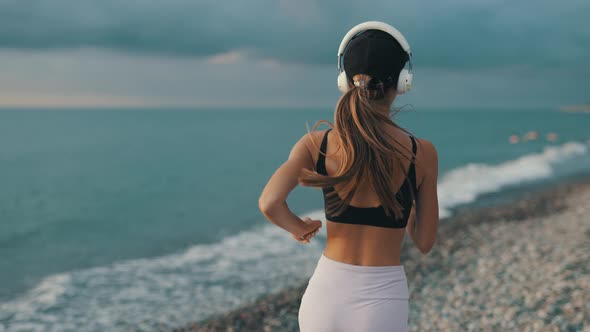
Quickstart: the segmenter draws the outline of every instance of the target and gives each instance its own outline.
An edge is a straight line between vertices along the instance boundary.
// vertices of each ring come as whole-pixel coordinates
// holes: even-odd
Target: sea
[[[332,107],[311,109],[4,109],[0,110],[0,331],[106,331],[153,330],[157,327],[177,327],[231,310],[257,298],[309,279],[326,242],[325,228],[307,245],[294,241],[288,233],[267,221],[257,208],[258,197],[273,172],[286,160],[294,143],[320,119],[333,120]],[[396,123],[435,145],[439,156],[438,190],[441,222],[450,222],[455,209],[472,205],[498,204],[515,196],[508,194],[590,174],[590,114],[543,109],[427,109],[403,107],[394,117]],[[288,197],[289,206],[297,215],[323,219],[321,190],[298,186]]]

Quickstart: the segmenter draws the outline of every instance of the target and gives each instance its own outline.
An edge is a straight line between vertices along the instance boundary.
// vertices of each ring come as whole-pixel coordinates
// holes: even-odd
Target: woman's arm
[[[291,233],[297,238],[302,238],[318,229],[321,225],[321,221],[316,220],[307,223],[291,212],[286,202],[288,195],[297,185],[300,172],[304,168],[313,169],[313,159],[307,144],[309,145],[307,133],[295,144],[291,151],[287,161],[282,164],[275,172],[270,179],[262,192],[258,202],[260,210],[269,221]]]
[[[427,140],[421,139],[422,155],[421,165],[424,165],[424,178],[418,189],[418,193],[416,198],[415,213],[410,214],[410,219],[407,227],[407,231],[418,249],[425,255],[432,249],[436,239],[439,217],[439,212],[437,190],[438,164],[438,157],[437,152],[433,144]]]

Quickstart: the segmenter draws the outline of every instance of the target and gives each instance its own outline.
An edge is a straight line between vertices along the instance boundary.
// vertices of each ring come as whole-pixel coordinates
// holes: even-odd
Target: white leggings
[[[337,261],[328,258],[322,254],[302,298],[298,316],[300,332],[360,332],[408,332],[409,298],[409,291],[405,271],[402,265],[390,266],[363,266],[350,264]]]

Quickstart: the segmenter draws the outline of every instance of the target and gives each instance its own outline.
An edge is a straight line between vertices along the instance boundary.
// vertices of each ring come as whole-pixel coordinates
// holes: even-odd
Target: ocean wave
[[[110,265],[48,276],[25,294],[9,302],[0,303],[0,331],[85,331],[152,330],[156,327],[173,327],[234,308],[257,297],[300,282],[310,276],[322,251],[325,238],[325,226],[311,244],[301,245],[283,230],[271,224],[264,224],[243,232],[229,236],[216,243],[196,245],[178,253],[154,258],[145,258],[119,262]],[[473,201],[483,194],[497,191],[507,186],[551,176],[559,163],[587,153],[590,143],[569,142],[561,145],[546,147],[542,152],[530,154],[497,165],[468,164],[445,173],[439,180],[439,203],[441,217],[448,216],[452,207]],[[315,210],[301,215],[325,221],[323,211]]]
[[[450,209],[459,205],[472,202],[483,194],[496,192],[508,186],[548,178],[554,174],[554,165],[569,161],[573,158],[587,153],[590,142],[583,143],[577,142],[568,142],[561,145],[545,147],[542,152],[529,154],[495,165],[471,163],[452,170],[442,176],[439,180],[438,184],[439,212],[441,217],[447,217],[451,215]]]
[[[257,297],[297,283],[310,276],[323,247],[317,240],[302,246],[283,230],[269,223],[225,238],[221,242],[193,246],[179,253],[155,258],[144,258],[115,263],[111,265],[54,275],[46,277],[35,287],[19,298],[0,304],[0,330],[17,331],[87,331],[152,330],[156,327],[173,327],[233,308]]]

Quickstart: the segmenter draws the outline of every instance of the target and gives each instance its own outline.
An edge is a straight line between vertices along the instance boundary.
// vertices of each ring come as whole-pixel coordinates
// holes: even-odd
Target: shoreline
[[[421,255],[406,235],[402,249],[402,261],[407,274],[410,291],[410,330],[477,330],[483,328],[520,329],[559,331],[564,330],[581,331],[583,322],[590,319],[590,310],[581,305],[590,301],[589,295],[580,290],[581,286],[590,287],[590,273],[587,267],[578,266],[580,261],[586,260],[590,255],[577,251],[578,245],[590,253],[590,216],[590,206],[585,207],[579,199],[587,198],[590,203],[590,175],[583,175],[528,192],[516,194],[513,202],[481,207],[459,207],[453,211],[453,216],[440,220],[436,245],[428,255]],[[297,313],[301,297],[307,285],[307,281],[299,285],[259,297],[256,301],[243,305],[236,309],[176,328],[171,331],[298,331]],[[549,273],[533,263],[539,263],[552,254],[556,254],[547,265],[551,269],[552,264],[566,264],[566,268]],[[559,282],[562,292],[554,293],[548,283]],[[539,282],[538,288],[546,283],[545,288],[526,290],[528,283]],[[576,241],[564,241],[565,236],[576,237]],[[529,276],[537,267],[544,272]],[[586,231],[569,228],[586,226]],[[555,245],[547,247],[547,242]],[[561,251],[566,246],[569,250]]]

